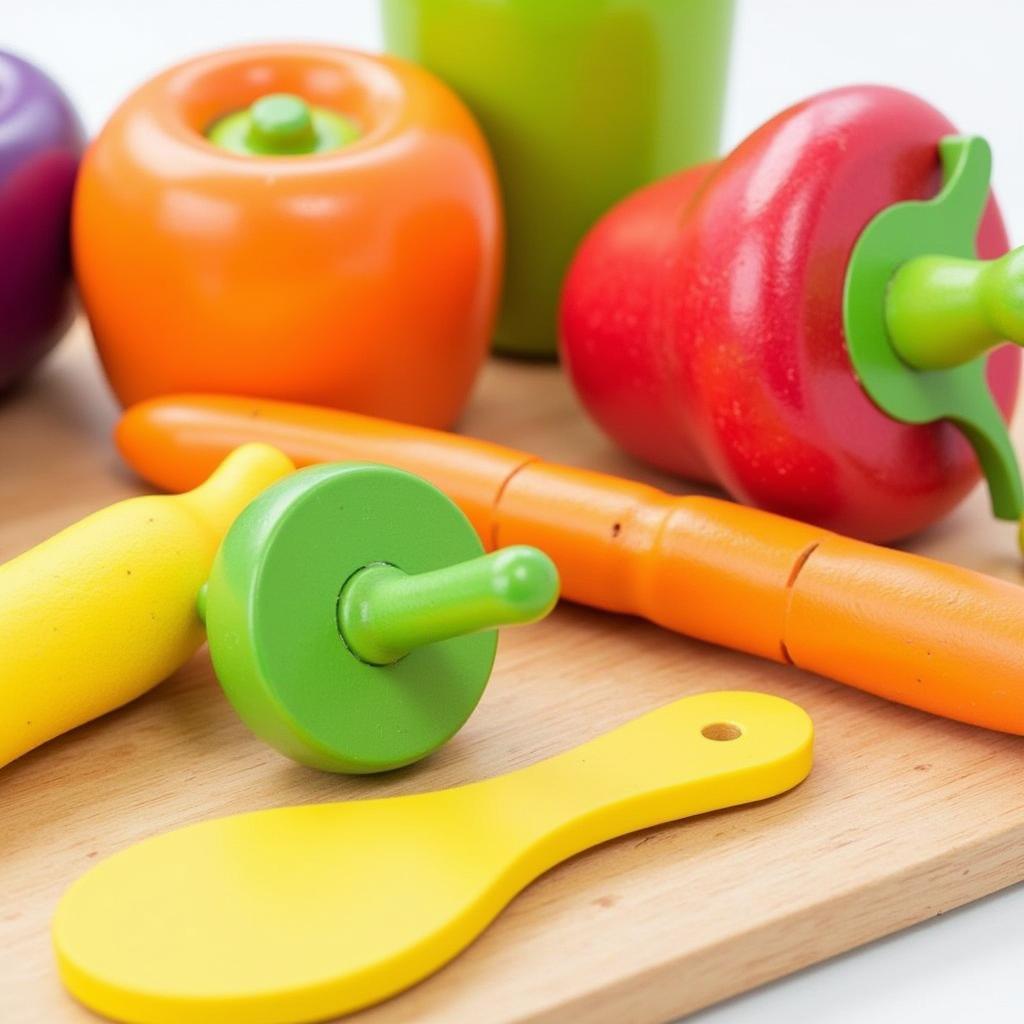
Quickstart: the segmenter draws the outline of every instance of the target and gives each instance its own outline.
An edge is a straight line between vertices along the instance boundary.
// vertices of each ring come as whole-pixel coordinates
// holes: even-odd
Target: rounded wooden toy
[[[203,642],[203,630],[195,611],[195,596],[209,572],[222,537],[241,509],[271,483],[295,468],[278,450],[259,444],[238,448],[196,490],[176,496],[146,496],[126,500],[91,515],[0,567],[0,766],[56,736],[125,704],[166,678],[191,657]]]
[[[599,425],[627,451],[673,473],[719,483],[736,499],[865,540],[892,542],[943,517],[986,475],[996,516],[1016,520],[1022,512],[1022,486],[1005,425],[1017,396],[1021,355],[1002,340],[1024,340],[1021,256],[998,259],[1008,248],[1006,231],[989,189],[989,152],[983,140],[960,137],[944,115],[914,96],[895,89],[859,86],[825,92],[795,105],[756,130],[722,161],[670,177],[633,195],[606,215],[583,241],[566,280],[560,316],[564,358],[579,395]]]
[[[543,552],[518,545],[487,555],[468,521],[453,503],[428,483],[399,469],[355,463],[314,467],[295,474],[288,458],[270,446],[250,445],[235,451],[202,487],[181,496],[135,498],[98,512],[0,568],[0,764],[141,694],[169,675],[196,651],[206,633],[217,677],[240,715],[255,733],[290,757],[328,771],[375,772],[407,764],[431,753],[461,727],[477,703],[489,678],[498,639],[492,627],[539,618],[551,609],[559,593],[557,571]],[[71,603],[75,616],[60,612]]]
[[[84,135],[74,108],[59,86],[39,69],[13,54],[0,51],[0,392],[6,389],[38,363],[63,335],[73,311],[73,286],[69,254],[72,197]]]
[[[530,454],[471,438],[310,406],[218,396],[184,396],[154,400],[127,411],[117,429],[118,446],[129,463],[153,484],[173,490],[189,486],[236,445],[249,438],[277,444],[303,466],[327,459],[367,458],[420,473],[454,499],[468,516],[486,546],[535,543],[558,565],[564,597],[609,611],[638,615],[684,634],[812,671],[889,699],[975,725],[1024,735],[1024,661],[1019,654],[1024,588],[971,570],[840,536],[821,528],[711,497],[672,494],[606,474],[546,462]]]
[[[197,57],[160,74],[129,95],[99,132],[83,161],[73,208],[75,276],[103,365],[118,399],[127,404],[171,391],[199,389],[311,401],[444,428],[456,421],[487,352],[500,289],[502,257],[501,208],[489,150],[474,120],[456,95],[429,72],[401,60],[328,46],[294,44],[240,47]]]
[[[616,836],[660,823],[778,795],[803,781],[811,767],[813,726],[802,709],[777,697],[753,693],[709,693],[680,700],[561,755],[506,775],[449,790],[394,798],[275,809],[206,822],[145,841],[97,865],[68,889],[58,906],[52,930],[61,976],[72,993],[90,1008],[115,1019],[145,1024],[282,1024],[330,1019],[393,995],[439,968],[475,938],[520,889],[556,863]]]
[[[295,760],[324,770],[355,773],[381,771],[415,762],[443,744],[463,725],[480,699],[491,672],[497,644],[496,626],[533,621],[549,612],[558,596],[558,575],[549,558],[534,547],[510,547],[487,555],[466,517],[439,490],[410,473],[378,465],[351,463],[311,467],[277,483],[251,503],[228,531],[199,599],[217,679],[241,716],[256,734]]]

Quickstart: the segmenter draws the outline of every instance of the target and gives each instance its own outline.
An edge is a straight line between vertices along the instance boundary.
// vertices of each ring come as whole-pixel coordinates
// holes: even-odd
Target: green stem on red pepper
[[[919,370],[944,369],[965,364],[1007,340],[1024,345],[1024,251],[1023,247],[994,260],[981,260],[942,256],[922,256],[911,260],[898,270],[891,283],[886,302],[886,316],[891,342],[903,360]]]

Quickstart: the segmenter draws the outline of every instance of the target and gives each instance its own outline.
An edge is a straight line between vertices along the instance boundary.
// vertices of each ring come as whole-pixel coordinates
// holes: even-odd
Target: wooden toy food
[[[507,220],[507,280],[494,344],[502,352],[550,357],[556,354],[558,292],[574,249],[593,222],[624,194],[660,176],[717,154],[733,8],[732,0],[603,0],[599,3],[543,0],[383,0],[384,27],[390,49],[429,68],[456,89],[478,116],[496,156]]]
[[[299,473],[280,451],[256,444],[239,450],[200,489],[176,498],[142,498],[116,505],[86,520],[0,568],[0,695],[7,710],[0,728],[0,762],[142,694],[182,664],[200,646],[204,622],[216,676],[241,717],[258,736],[297,761],[328,771],[369,772],[390,769],[422,758],[452,737],[473,711],[489,678],[497,643],[495,626],[539,619],[557,600],[558,574],[542,551],[514,546],[486,556],[470,524],[454,504],[423,480],[393,468],[355,463],[314,467]],[[71,620],[60,609],[75,606]]]
[[[40,70],[16,56],[0,51],[0,390],[5,389],[34,366],[60,338],[71,314],[72,294],[69,230],[72,192],[83,142],[81,125],[69,101],[59,87]]]
[[[558,575],[548,556],[531,547],[511,547],[487,555],[466,517],[441,492],[414,475],[385,466],[351,463],[311,467],[271,486],[242,512],[225,537],[199,601],[217,677],[239,714],[256,734],[290,757],[321,770],[358,773],[387,770],[419,760],[447,741],[464,723],[477,704],[489,678],[497,646],[496,626],[536,620],[551,611],[558,594]]]
[[[163,680],[195,653],[204,638],[195,610],[195,595],[208,574],[223,535],[239,511],[266,486],[294,468],[284,455],[261,444],[235,451],[196,491],[176,496],[148,496],[129,499],[95,513],[0,567],[0,766],[44,742],[128,702]]]
[[[827,92],[795,105],[761,127],[721,161],[664,180],[630,197],[600,221],[581,246],[566,281],[561,316],[564,360],[583,403],[601,427],[630,453],[669,471],[717,483],[745,502],[868,540],[889,541],[911,534],[949,512],[985,472],[997,516],[1016,520],[1021,514],[1021,484],[1005,425],[1017,393],[1021,353],[1009,346],[985,355],[1004,338],[1024,341],[1023,262],[1019,254],[989,263],[1007,250],[1007,233],[988,188],[989,154],[983,140],[958,137],[949,121],[919,98],[885,87],[853,87]]]
[[[61,976],[71,992],[87,1006],[114,1019],[149,1024],[188,1020],[194,1024],[279,1024],[330,1019],[393,995],[439,968],[473,940],[524,886],[556,863],[616,836],[660,823],[777,795],[800,783],[811,769],[813,725],[801,708],[779,698],[756,693],[709,693],[680,700],[561,755],[506,775],[453,789],[385,799],[275,809],[210,821],[148,840],[102,862],[70,887],[58,906],[52,930]]]
[[[457,418],[488,348],[499,286],[501,254],[500,209],[489,152],[472,118],[454,95],[430,74],[402,61],[329,47],[290,45],[237,48],[188,61],[148,82],[122,103],[84,157],[74,211],[74,255],[80,290],[105,369],[117,395],[125,404],[171,391],[201,389],[319,402],[433,426],[448,426]]]
[[[323,409],[227,397],[197,396],[156,400],[127,411],[118,428],[118,444],[130,464],[153,484],[175,490],[191,485],[230,448],[250,438],[278,444],[300,464],[359,456],[419,472],[458,502],[487,546],[531,543],[547,551],[559,569],[564,597],[610,611],[640,615],[669,629],[812,671],[906,705],[990,728],[1024,735],[1024,662],[1020,655],[1020,630],[1024,615],[1024,589],[975,572],[843,537],[817,527],[707,496],[671,496],[650,487],[602,474],[543,462],[533,456],[481,441]]]

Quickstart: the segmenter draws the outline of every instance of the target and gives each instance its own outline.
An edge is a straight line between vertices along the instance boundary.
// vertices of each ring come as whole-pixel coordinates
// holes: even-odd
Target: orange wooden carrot
[[[151,400],[127,411],[117,430],[117,442],[126,459],[143,476],[163,489],[184,490],[206,477],[229,450],[246,441],[265,441],[285,451],[297,464],[354,459],[382,462],[418,473],[449,494],[463,509],[488,547],[526,543],[543,548],[558,565],[566,598],[606,610],[640,615],[669,629],[815,672],[887,698],[957,720],[1024,735],[1024,588],[955,566],[841,537],[822,529],[721,500],[697,496],[678,497],[608,475],[547,463],[530,455],[474,439],[310,406],[229,397],[187,396]]]

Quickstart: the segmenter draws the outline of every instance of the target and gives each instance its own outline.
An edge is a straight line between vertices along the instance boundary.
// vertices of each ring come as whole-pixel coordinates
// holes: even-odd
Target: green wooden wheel
[[[246,508],[225,537],[200,602],[216,674],[238,713],[254,732],[291,758],[323,770],[359,773],[381,771],[414,762],[438,748],[462,726],[480,699],[490,674],[497,644],[496,625],[534,619],[550,610],[557,596],[557,573],[547,556],[532,548],[510,548],[487,556],[466,517],[441,492],[416,476],[385,466],[349,463],[311,467],[275,484]]]

